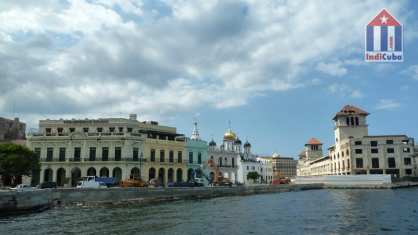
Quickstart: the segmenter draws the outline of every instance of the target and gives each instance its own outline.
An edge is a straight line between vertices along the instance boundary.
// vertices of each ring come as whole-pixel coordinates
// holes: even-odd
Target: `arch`
[[[210,172],[209,177],[211,182],[215,181],[214,180],[215,175],[214,172]]]
[[[53,170],[49,168],[48,168],[44,170],[44,182],[52,182],[53,180]]]
[[[87,176],[96,176],[96,169],[93,167],[89,167],[91,168],[88,168],[87,172]]]
[[[64,168],[59,168],[57,171],[57,186],[62,186],[60,187],[64,186],[66,179],[66,172]]]
[[[115,177],[115,181],[118,182],[122,180],[122,169],[118,167],[116,167],[113,169],[112,176],[114,179]]]
[[[141,177],[140,170],[139,168],[135,167],[131,169],[131,173],[130,174],[131,178],[133,178],[137,179]]]
[[[182,182],[183,180],[183,172],[181,168],[178,168],[176,174],[177,182]]]
[[[174,182],[174,170],[171,168],[169,168],[167,173],[168,175],[168,183],[170,183]]]
[[[196,169],[195,172],[195,177],[198,178],[202,178],[203,177],[203,173],[202,169],[198,168],[200,169]]]
[[[109,177],[109,169],[107,167],[103,167],[101,168],[99,173],[100,177]]]
[[[189,182],[193,180],[194,180],[194,170],[191,168],[189,168],[187,172],[187,182]]]
[[[158,180],[160,184],[161,185],[165,185],[165,170],[164,168],[160,168],[158,172]]]
[[[155,179],[156,172],[155,168],[150,168],[149,171],[149,181],[153,179]]]
[[[230,173],[230,178],[229,178],[232,183],[236,182],[235,181],[235,173],[233,172]]]
[[[71,170],[71,186],[74,187],[76,186],[81,177],[81,172],[80,168],[76,167]]]

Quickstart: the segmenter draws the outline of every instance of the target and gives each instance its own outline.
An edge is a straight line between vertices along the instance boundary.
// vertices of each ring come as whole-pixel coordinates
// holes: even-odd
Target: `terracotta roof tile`
[[[319,140],[315,138],[311,138],[307,143],[307,145],[321,145],[322,144]]]
[[[333,119],[336,119],[336,117],[341,116],[345,116],[354,114],[363,115],[369,115],[369,113],[359,108],[352,105],[345,105],[340,111],[336,113]]]

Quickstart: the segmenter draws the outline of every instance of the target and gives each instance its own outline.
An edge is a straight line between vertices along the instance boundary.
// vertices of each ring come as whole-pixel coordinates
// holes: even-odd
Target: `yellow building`
[[[171,127],[165,127],[165,129],[161,129],[157,131],[147,131],[147,137],[144,143],[144,160],[142,168],[143,170],[143,178],[148,181],[154,179],[158,180],[158,183],[165,186],[169,183],[186,181],[187,177],[187,163],[186,144],[184,136],[176,133],[176,129]]]

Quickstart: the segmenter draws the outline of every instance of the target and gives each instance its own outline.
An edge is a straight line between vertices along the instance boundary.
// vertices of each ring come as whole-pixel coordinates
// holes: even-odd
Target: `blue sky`
[[[152,119],[178,128],[179,132],[190,135],[194,116],[198,119],[202,137],[220,142],[230,120],[233,128],[242,140],[249,139],[256,153],[265,154],[277,152],[283,155],[295,157],[309,137],[318,137],[327,147],[333,143],[333,114],[347,104],[353,104],[370,112],[369,121],[369,134],[405,134],[418,138],[417,106],[418,94],[418,3],[414,1],[255,1],[211,1],[207,0],[139,1],[91,0],[47,1],[0,1],[0,116],[10,117],[18,116],[32,127],[36,127],[38,120],[48,118],[91,118],[115,116],[127,117],[129,113],[137,113],[141,120]],[[387,9],[404,24],[404,63],[364,63],[364,26],[383,8]]]

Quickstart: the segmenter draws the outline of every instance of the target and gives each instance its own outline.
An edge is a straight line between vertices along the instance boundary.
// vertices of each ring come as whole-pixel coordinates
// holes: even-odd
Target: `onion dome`
[[[238,137],[234,142],[235,145],[241,145],[242,143],[240,139]]]
[[[244,147],[251,147],[251,145],[247,140],[246,143],[245,142]]]
[[[209,143],[209,146],[216,146],[216,142],[213,140],[212,139]]]
[[[232,141],[236,140],[237,137],[235,133],[230,129],[224,134],[224,140],[228,141]]]

